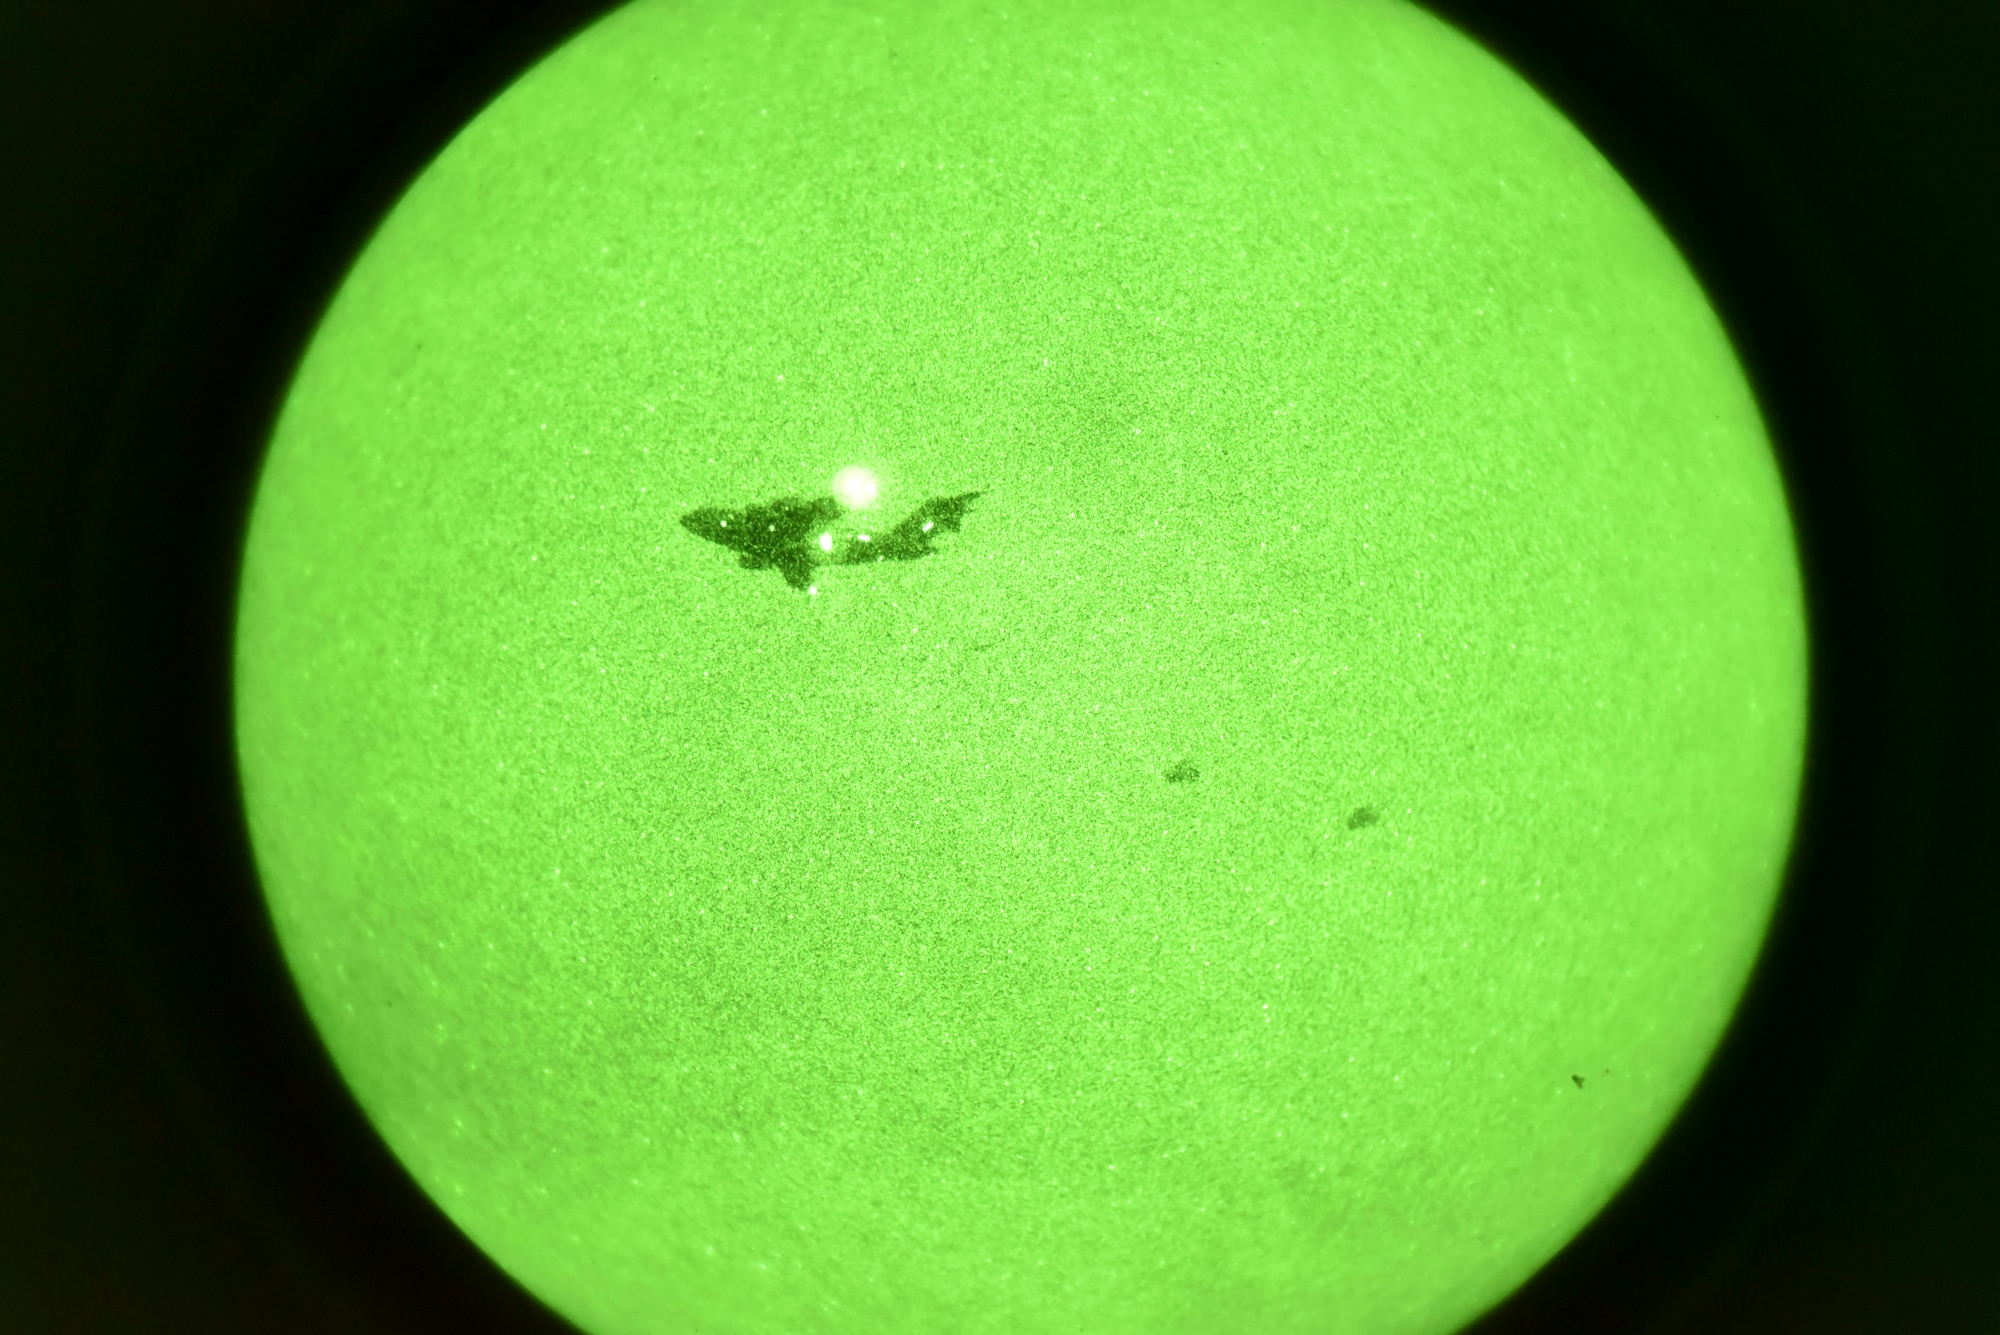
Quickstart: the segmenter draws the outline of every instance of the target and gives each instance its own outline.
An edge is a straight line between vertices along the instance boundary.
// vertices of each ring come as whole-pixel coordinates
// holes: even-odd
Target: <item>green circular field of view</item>
[[[1807,720],[1805,620],[1783,486],[1746,378],[1696,279],[1632,190],[1555,108],[1471,41],[1401,1],[743,4],[648,0],[614,12],[528,71],[438,155],[362,250],[297,369],[258,485],[239,590],[235,697],[246,810],[272,918],[306,1004],[354,1095],[412,1175],[472,1240],[587,1332],[1450,1332],[1500,1300],[1574,1236],[1630,1176],[1685,1100],[1731,1018],[1765,933],[1788,853]]]

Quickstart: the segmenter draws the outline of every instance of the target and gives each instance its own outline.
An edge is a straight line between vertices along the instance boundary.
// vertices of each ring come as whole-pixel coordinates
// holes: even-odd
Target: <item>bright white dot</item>
[[[872,471],[860,466],[851,466],[841,470],[835,475],[832,485],[835,496],[849,509],[862,509],[873,505],[877,498],[879,490],[877,480]]]
[[[833,541],[831,532],[821,534],[818,541],[820,547],[823,552],[830,553],[833,548]]]

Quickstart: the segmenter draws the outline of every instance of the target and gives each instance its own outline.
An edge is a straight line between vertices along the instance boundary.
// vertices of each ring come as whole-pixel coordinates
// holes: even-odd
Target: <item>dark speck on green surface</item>
[[[1184,759],[1171,767],[1163,774],[1168,783],[1186,783],[1196,781],[1200,776],[1200,769]]]
[[[1376,823],[1379,819],[1378,813],[1372,808],[1364,806],[1355,809],[1349,816],[1346,823],[1348,829],[1358,829]]]
[[[1571,1078],[1575,1084],[1579,1089],[1583,1088],[1585,1084],[1585,1078],[1580,1075],[1573,1074]]]

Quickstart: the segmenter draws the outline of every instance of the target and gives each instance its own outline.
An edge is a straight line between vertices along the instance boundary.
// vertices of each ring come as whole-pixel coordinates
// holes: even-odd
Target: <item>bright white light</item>
[[[818,540],[818,544],[823,552],[831,553],[833,549],[833,540],[831,532],[821,534]]]
[[[879,493],[877,479],[871,470],[858,466],[850,466],[841,470],[835,475],[832,485],[835,496],[849,509],[862,509],[873,505]]]

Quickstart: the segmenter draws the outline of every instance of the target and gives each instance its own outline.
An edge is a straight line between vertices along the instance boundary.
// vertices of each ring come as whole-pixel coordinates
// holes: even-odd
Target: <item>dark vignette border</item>
[[[352,262],[401,193],[466,122],[540,57],[613,6],[609,0],[361,5],[338,20],[333,40],[291,79],[270,120],[258,127],[166,274],[108,418],[82,550],[77,642],[78,746],[106,934],[120,954],[139,1020],[188,1133],[279,1280],[266,1328],[550,1335],[572,1330],[482,1253],[428,1198],[378,1138],[325,1051],[286,968],[262,898],[241,807],[233,743],[231,651],[241,546],[263,452],[297,361]],[[296,1295],[326,1300],[327,1311],[299,1311]]]
[[[417,169],[513,75],[609,5],[362,5],[289,90],[167,275],[107,424],[82,557],[75,631],[76,743],[103,926],[182,1120],[274,1270],[269,1328],[552,1332],[566,1329],[460,1236],[379,1144],[320,1047],[277,954],[244,839],[229,741],[228,650],[240,532],[263,443],[293,363],[350,259]],[[1429,7],[1522,70],[1587,132],[1661,217],[1707,285],[1749,368],[1781,454],[1799,528],[1814,625],[1814,722],[1802,824],[1777,930],[1722,1053],[1658,1151],[1609,1209],[1525,1288],[1474,1327],[1484,1335],[1555,1329],[1678,1328],[1757,1240],[1810,1160],[1880,1025],[1918,882],[1935,835],[1948,685],[1935,551],[1936,503],[1911,470],[1907,408],[1834,243],[1751,115],[1676,34],[1628,6],[1438,0]],[[300,1293],[324,1300],[312,1314],[288,1305]]]
[[[1470,1335],[1564,1329],[1691,1328],[1703,1301],[1773,1222],[1880,1030],[1913,903],[1894,888],[1920,877],[1932,838],[1944,665],[1924,486],[1905,466],[1910,432],[1869,311],[1791,169],[1732,91],[1670,27],[1631,11],[1567,3],[1540,9],[1463,0],[1425,0],[1427,7],[1502,57],[1571,117],[1649,205],[1701,279],[1749,374],[1785,477],[1804,577],[1811,648],[1811,719],[1798,822],[1779,911],[1738,1013],[1703,1078],[1647,1161],[1603,1212],[1529,1283],[1471,1328]]]

